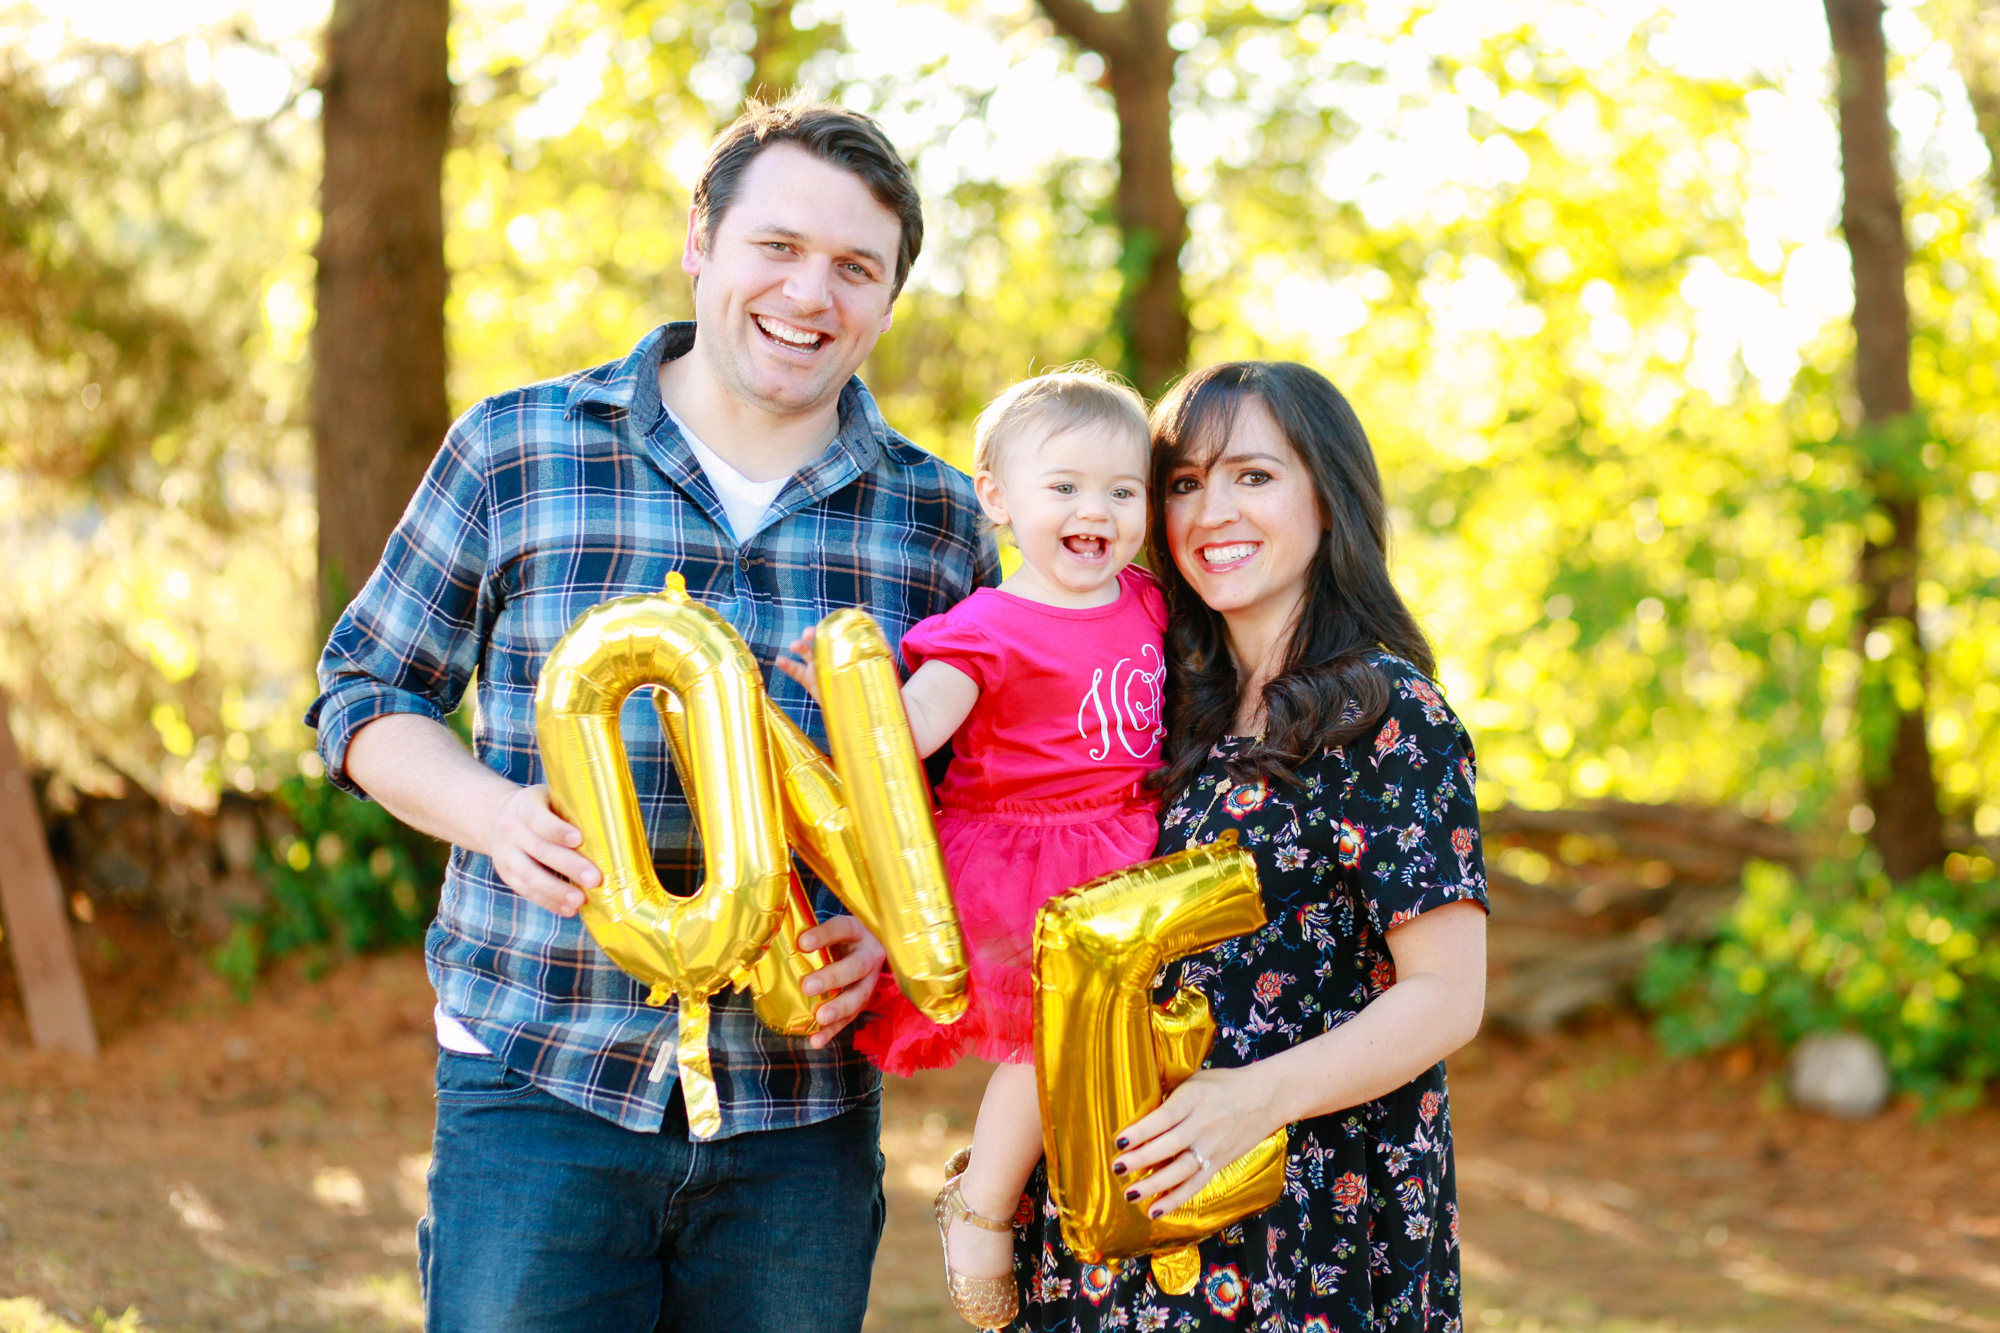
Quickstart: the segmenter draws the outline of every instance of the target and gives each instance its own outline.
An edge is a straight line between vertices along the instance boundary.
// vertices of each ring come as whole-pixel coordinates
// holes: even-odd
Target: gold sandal
[[[955,1153],[946,1164],[947,1179],[933,1206],[945,1252],[945,1268],[948,1288],[956,1310],[969,1323],[980,1330],[1003,1328],[1017,1317],[1019,1310],[1019,1293],[1013,1277],[970,1277],[954,1271],[949,1262],[949,1228],[954,1220],[962,1220],[987,1231],[1013,1233],[1012,1219],[996,1219],[973,1212],[964,1201],[959,1182],[970,1160],[969,1147]]]

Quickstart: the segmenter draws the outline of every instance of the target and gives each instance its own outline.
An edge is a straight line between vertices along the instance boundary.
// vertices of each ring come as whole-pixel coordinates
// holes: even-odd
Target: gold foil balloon
[[[1150,1253],[1157,1285],[1177,1295],[1192,1290],[1198,1274],[1197,1241],[1270,1205],[1282,1193],[1287,1134],[1282,1127],[1236,1161],[1225,1164],[1192,1199],[1156,1221],[1123,1194],[1130,1181],[1111,1174],[1117,1132],[1159,1107],[1168,1092],[1199,1069],[1214,1041],[1215,1027],[1204,995],[1183,987],[1165,1007],[1151,1002],[1153,979],[1165,962],[1259,928],[1267,922],[1254,863],[1230,831],[1217,841],[1106,876],[1047,902],[1037,914],[1034,937],[1036,1067],[1050,1188],[1067,1246],[1085,1262],[1111,1264]]]
[[[739,987],[747,986],[754,995],[756,1015],[773,1030],[791,1037],[809,1037],[818,1031],[817,1009],[839,994],[838,989],[808,996],[801,985],[806,976],[836,961],[829,949],[807,950],[799,945],[798,936],[818,925],[818,917],[797,873],[791,874],[786,906],[774,941],[751,967],[735,979]]]
[[[832,995],[806,996],[800,983],[833,959],[796,943],[818,920],[789,859],[792,847],[881,942],[904,994],[937,1021],[954,1021],[965,1009],[968,968],[891,651],[874,620],[858,610],[836,611],[821,624],[815,658],[836,759],[830,761],[766,695],[754,659],[731,625],[687,597],[682,578],[673,573],[663,594],[612,601],[583,614],[547,659],[536,693],[538,739],[557,811],[583,830],[582,853],[606,873],[601,887],[586,892],[583,920],[607,955],[625,971],[655,987],[650,1003],[679,998],[681,1027],[677,1052],[692,1133],[708,1138],[721,1126],[707,1049],[708,997],[727,983],[751,989],[760,1020],[780,1033],[802,1037],[817,1031],[816,1012]],[[617,721],[626,697],[646,684],[656,686],[655,703],[704,845],[705,881],[693,898],[671,896],[658,884]]]
[[[778,782],[785,835],[800,857],[884,946],[892,973],[908,998],[936,1022],[954,1022],[966,1009],[969,966],[931,814],[928,788],[903,709],[893,655],[873,618],[857,610],[842,610],[822,620],[813,657],[835,757],[830,761],[780,707],[765,700],[765,723]],[[806,996],[800,986],[804,976],[831,961],[830,954],[798,950],[796,936],[817,922],[809,902],[797,891],[772,950],[739,981],[754,992],[759,1018],[776,1031],[806,1036],[818,1029],[814,1014],[832,995]],[[679,764],[685,747],[675,701],[664,694],[655,697]]]
[[[677,1058],[690,1129],[698,1137],[712,1136],[722,1124],[707,1046],[709,996],[759,959],[780,923],[792,875],[778,812],[780,798],[764,727],[765,695],[756,663],[736,632],[715,613],[688,598],[678,574],[662,595],[618,599],[585,612],[552,651],[539,678],[535,699],[538,742],[557,811],[582,831],[581,853],[604,872],[599,886],[586,890],[582,918],[599,945],[622,970],[653,985],[652,1004],[674,995],[680,1004]],[[618,723],[623,702],[635,689],[648,684],[673,692],[684,710],[687,751],[682,777],[700,814],[706,878],[692,897],[671,896],[658,882]]]
[[[810,1036],[818,1030],[816,1010],[838,991],[809,997],[802,988],[803,977],[834,961],[829,950],[805,950],[798,945],[798,936],[818,924],[818,918],[796,873],[792,873],[775,939],[759,958],[732,978],[738,989],[747,987],[753,994],[757,1016],[772,1030],[794,1037]],[[691,773],[693,763],[684,710],[677,696],[664,689],[654,694],[655,708],[669,742],[676,770]],[[794,803],[785,785],[786,773],[780,760],[780,808],[789,834]],[[763,718],[768,728],[773,717],[790,720],[765,697]],[[690,785],[684,784],[698,827],[703,814]]]
[[[909,728],[893,654],[875,622],[862,611],[851,609],[832,613],[819,625],[814,656],[815,673],[826,715],[833,761],[852,811],[868,873],[867,902],[844,899],[883,944],[892,970],[906,998],[935,1023],[955,1022],[967,1009],[968,962],[932,817],[930,792]]]

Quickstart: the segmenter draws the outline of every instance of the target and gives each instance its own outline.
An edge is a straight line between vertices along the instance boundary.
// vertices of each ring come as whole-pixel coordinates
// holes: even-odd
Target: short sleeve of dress
[[[900,645],[908,667],[913,673],[928,661],[942,661],[961,671],[975,682],[983,693],[998,689],[1004,677],[1004,658],[998,641],[966,611],[973,598],[952,611],[920,621],[904,635]]]
[[[1462,900],[1487,905],[1487,892],[1475,791],[1474,755],[1470,738],[1431,683],[1409,664],[1394,659],[1380,663],[1391,686],[1391,700],[1374,736],[1354,742],[1350,749],[1353,780],[1346,793],[1339,832],[1341,861],[1365,899],[1372,926],[1383,933],[1441,905]]]

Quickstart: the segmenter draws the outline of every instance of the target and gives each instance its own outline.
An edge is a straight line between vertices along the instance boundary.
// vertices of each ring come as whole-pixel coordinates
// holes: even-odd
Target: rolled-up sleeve
[[[304,718],[318,733],[318,750],[331,780],[343,790],[365,796],[347,775],[346,762],[352,736],[363,726],[389,713],[414,713],[441,721],[457,708],[478,661],[483,633],[483,593],[488,567],[490,510],[486,474],[488,420],[483,403],[455,423],[388,541],[381,562],[333,628],[318,668],[319,695]]]

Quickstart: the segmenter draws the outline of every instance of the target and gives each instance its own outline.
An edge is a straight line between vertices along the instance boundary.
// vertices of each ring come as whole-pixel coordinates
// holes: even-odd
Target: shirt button
[[[747,551],[739,551],[738,564],[739,570],[746,571],[750,568],[751,558]]]

